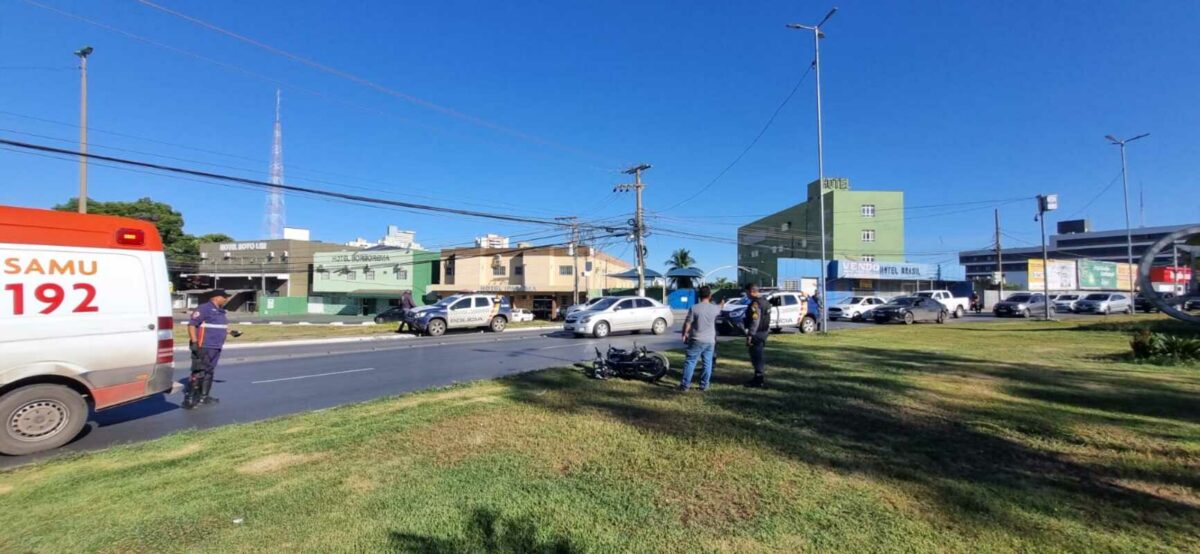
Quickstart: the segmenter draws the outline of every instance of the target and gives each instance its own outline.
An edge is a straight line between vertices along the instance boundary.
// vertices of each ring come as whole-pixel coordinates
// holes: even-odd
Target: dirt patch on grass
[[[376,489],[378,485],[373,481],[361,476],[351,476],[343,481],[344,487],[355,493],[362,494],[368,493]]]
[[[762,462],[755,454],[738,447],[713,449],[700,449],[692,453],[684,452],[678,453],[693,462],[681,468],[682,477],[664,483],[661,500],[664,506],[678,513],[679,520],[684,526],[706,528],[735,527],[740,523],[754,519],[760,513],[764,496],[757,483],[745,481],[740,476],[757,474]],[[643,475],[643,479],[652,477]]]
[[[10,484],[0,484],[0,495],[10,493],[14,488],[14,486]]]
[[[383,403],[372,410],[371,415],[376,415],[390,413],[422,405],[439,402],[467,403],[472,402],[490,402],[498,400],[509,390],[507,386],[494,383],[455,389],[437,393],[427,394],[408,395],[393,401]]]
[[[260,475],[275,472],[293,466],[314,461],[325,457],[325,454],[317,453],[307,454],[279,453],[258,458],[239,466],[234,470],[238,473],[248,475]]]
[[[310,428],[307,426],[301,425],[299,426],[293,426],[286,429],[281,432],[283,434],[292,434],[304,431]]]
[[[164,452],[155,458],[159,460],[172,460],[182,458],[198,452],[202,450],[204,447],[197,443],[192,443],[175,450]]]
[[[1111,483],[1117,486],[1149,494],[1162,499],[1200,509],[1200,495],[1196,491],[1183,486],[1156,483],[1142,480],[1124,479],[1119,479]]]

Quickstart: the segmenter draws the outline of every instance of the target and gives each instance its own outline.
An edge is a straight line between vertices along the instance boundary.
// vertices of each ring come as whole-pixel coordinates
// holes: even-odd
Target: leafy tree
[[[731,281],[725,277],[720,277],[715,280],[709,284],[711,288],[715,290],[722,289],[729,289],[736,288],[736,284]]]
[[[167,203],[155,201],[148,197],[144,197],[132,202],[118,201],[97,201],[89,198],[87,203],[88,213],[126,217],[144,220],[154,223],[164,244],[164,253],[170,262],[196,262],[199,258],[198,243],[203,242],[226,242],[234,240],[226,234],[217,233],[195,237],[184,232],[184,219],[182,214]],[[66,211],[77,211],[78,198],[72,198],[65,203],[53,206],[53,210]]]

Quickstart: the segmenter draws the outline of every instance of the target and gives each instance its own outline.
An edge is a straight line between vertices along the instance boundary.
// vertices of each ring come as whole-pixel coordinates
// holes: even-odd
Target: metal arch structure
[[[1150,271],[1156,256],[1166,248],[1179,241],[1195,237],[1200,237],[1200,225],[1181,229],[1162,238],[1151,246],[1149,250],[1143,255],[1138,267],[1138,283],[1145,298],[1154,304],[1158,309],[1174,318],[1194,324],[1200,325],[1200,316],[1192,315],[1178,308],[1190,297],[1186,295],[1177,296],[1169,300],[1162,297],[1158,292],[1153,289],[1150,277]],[[1200,247],[1193,251],[1200,251]]]

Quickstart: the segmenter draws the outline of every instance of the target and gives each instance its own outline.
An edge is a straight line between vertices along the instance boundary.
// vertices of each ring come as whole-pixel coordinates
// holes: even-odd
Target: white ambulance
[[[90,410],[102,410],[170,391],[173,383],[173,324],[166,262],[160,238],[153,224],[135,219],[0,206],[0,454],[19,455],[60,447],[76,437],[88,421]]]

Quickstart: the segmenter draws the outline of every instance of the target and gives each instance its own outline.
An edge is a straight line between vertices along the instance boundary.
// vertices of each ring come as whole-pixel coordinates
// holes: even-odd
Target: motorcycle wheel
[[[669,370],[669,360],[664,354],[656,352],[647,354],[647,359],[651,361],[653,365],[638,370],[638,373],[641,378],[650,382],[655,383],[662,379]]]

